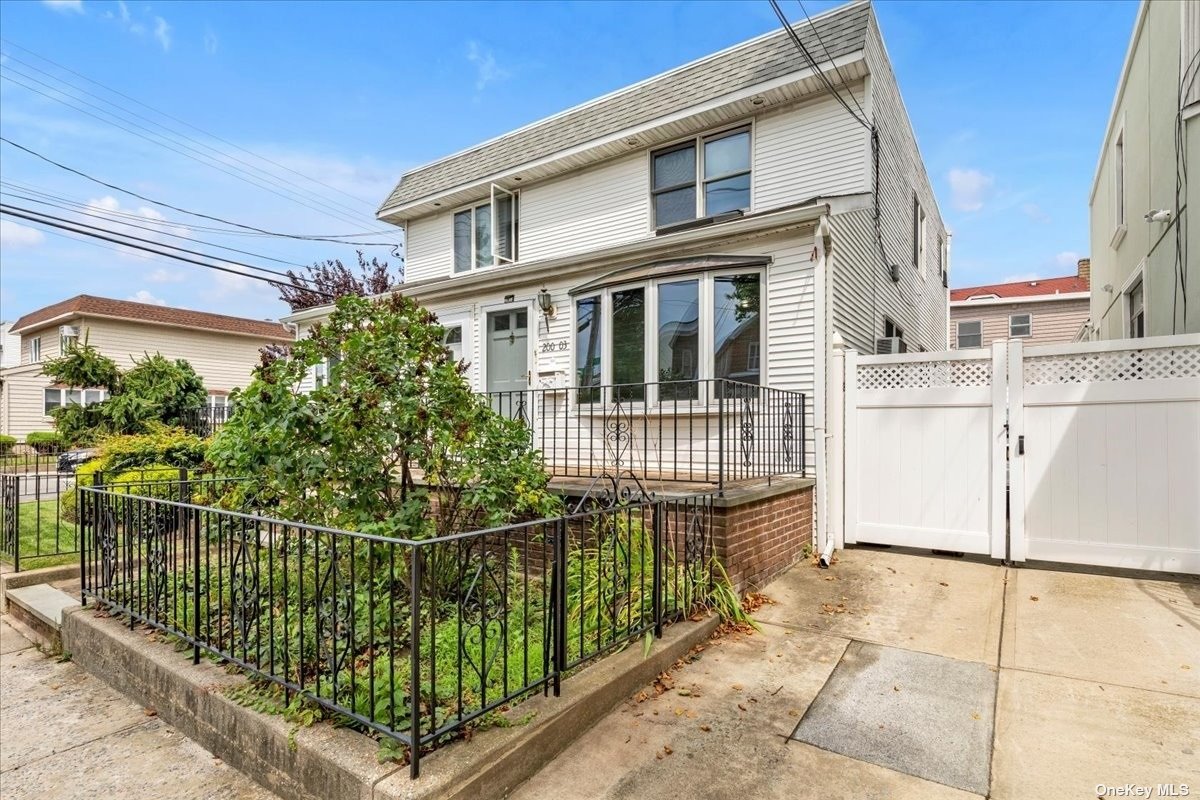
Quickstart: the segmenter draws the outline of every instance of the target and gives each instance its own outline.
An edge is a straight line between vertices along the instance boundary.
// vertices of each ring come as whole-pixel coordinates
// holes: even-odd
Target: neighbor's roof
[[[518,166],[721,97],[808,68],[804,58],[784,30],[780,29],[588,102],[404,174],[378,212],[410,203],[493,173]],[[822,63],[864,49],[871,11],[868,2],[856,2],[834,9],[794,25],[797,34],[815,59]]]
[[[203,329],[234,334],[256,336],[276,340],[293,339],[293,333],[280,322],[257,320],[198,311],[85,295],[80,295],[23,315],[13,325],[12,332],[17,333],[49,324],[58,320],[81,315],[105,317],[157,324]]]
[[[951,289],[951,302],[994,297],[999,298],[1022,298],[1060,294],[1089,292],[1089,283],[1087,279],[1076,276],[1060,277],[973,287]]]

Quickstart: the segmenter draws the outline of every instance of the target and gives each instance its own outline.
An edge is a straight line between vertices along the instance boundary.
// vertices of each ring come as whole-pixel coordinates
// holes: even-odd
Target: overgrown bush
[[[17,442],[16,438],[8,435],[0,435],[0,456],[9,455]]]
[[[208,458],[222,474],[260,476],[285,517],[305,522],[392,536],[420,538],[503,524],[525,516],[553,515],[561,505],[522,424],[499,416],[472,390],[443,344],[444,330],[431,313],[398,294],[377,301],[353,296],[340,299],[327,322],[287,350],[267,351],[252,383],[233,397],[239,411],[215,436]],[[306,394],[298,390],[306,375],[320,363],[335,363],[328,383]]]
[[[32,432],[26,435],[26,443],[38,453],[42,454],[58,452],[62,447],[62,439],[57,432]]]

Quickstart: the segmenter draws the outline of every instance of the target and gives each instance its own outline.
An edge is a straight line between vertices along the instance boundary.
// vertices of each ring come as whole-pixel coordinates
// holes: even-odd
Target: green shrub
[[[111,436],[101,440],[98,446],[99,469],[109,474],[123,473],[133,469],[155,466],[195,469],[204,463],[206,446],[203,439],[180,428],[173,428],[157,424],[150,424],[148,432],[140,434]]]
[[[0,456],[9,454],[17,442],[16,438],[8,435],[0,435]]]
[[[33,448],[37,452],[43,454],[56,452],[61,449],[62,440],[59,434],[54,432],[32,432],[26,435],[26,444]]]

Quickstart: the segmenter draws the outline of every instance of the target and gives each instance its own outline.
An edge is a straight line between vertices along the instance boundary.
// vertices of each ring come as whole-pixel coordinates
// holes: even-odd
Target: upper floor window
[[[60,355],[66,355],[70,348],[78,342],[78,334],[74,332],[60,334]],[[79,330],[77,329],[71,329],[73,332]]]
[[[749,209],[751,170],[750,131],[747,127],[706,136],[702,136],[652,153],[652,173],[651,188],[655,228],[662,228],[696,219],[714,216],[733,211]]]
[[[980,320],[957,321],[957,337],[956,335],[957,348],[961,349],[982,347],[982,324]]]
[[[903,338],[904,332],[902,328],[890,318],[884,316],[884,338]]]
[[[41,341],[40,337],[35,337],[30,340],[30,363],[37,363],[41,362]]]
[[[1010,338],[1030,337],[1032,333],[1032,322],[1030,313],[1012,314],[1009,319],[1009,334]]]
[[[926,233],[926,217],[918,198],[914,192],[913,201],[913,240],[912,249],[913,265],[923,279],[926,275],[926,247],[925,243]]]
[[[488,202],[458,211],[454,214],[453,227],[454,271],[459,273],[490,266],[497,263],[514,262],[517,258],[518,206],[518,196],[493,184],[492,199]]]
[[[1123,128],[1116,137],[1114,148],[1114,189],[1116,226],[1120,228],[1126,224],[1125,194],[1125,170],[1124,133]]]
[[[1127,333],[1129,338],[1141,338],[1145,336],[1145,315],[1143,280],[1139,278],[1129,289],[1126,294],[1126,304],[1128,324],[1128,329]]]

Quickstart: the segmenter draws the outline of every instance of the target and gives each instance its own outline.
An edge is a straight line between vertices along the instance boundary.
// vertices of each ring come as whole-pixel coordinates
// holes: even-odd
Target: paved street
[[[1004,798],[1095,798],[1097,785],[1176,783],[1200,787],[1200,580],[1146,580],[997,566],[967,561],[862,549],[843,552],[831,571],[800,564],[766,590],[776,602],[759,611],[763,631],[716,641],[666,681],[627,701],[519,790],[517,798],[789,798]]]
[[[0,621],[0,795],[7,800],[59,800],[115,798],[127,800],[274,800],[274,795],[262,789],[157,718],[73,664],[43,655],[2,617]]]

